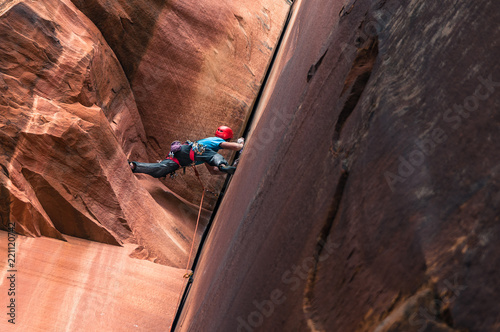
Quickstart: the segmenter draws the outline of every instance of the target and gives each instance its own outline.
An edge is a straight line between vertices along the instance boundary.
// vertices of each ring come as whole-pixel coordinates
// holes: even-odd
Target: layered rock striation
[[[171,142],[175,140],[194,140],[213,136],[216,128],[224,124],[232,127],[236,135],[241,134],[254,100],[259,90],[289,9],[288,1],[188,1],[114,0],[110,1],[96,0],[72,0],[97,26],[121,63],[130,82],[147,137],[148,160],[153,161],[164,158],[169,151]],[[167,186],[183,197],[196,204],[200,201],[202,190],[192,171],[185,176],[166,182]],[[224,179],[211,176],[202,168],[201,173],[203,182],[215,192],[220,189]],[[206,200],[210,209],[216,198],[209,196]],[[226,154],[227,159],[232,158],[232,154]]]
[[[2,153],[0,161],[1,166],[2,223],[4,230],[9,220],[15,221],[19,234],[31,236],[43,235],[63,239],[65,234],[111,244],[138,243],[143,250],[139,256],[177,265],[181,262],[191,239],[194,226],[191,205],[171,195],[170,203],[180,202],[186,212],[179,216],[158,204],[129,171],[126,159],[152,161],[165,157],[172,139],[195,139],[212,135],[218,124],[225,123],[240,131],[263,77],[288,8],[288,3],[268,4],[264,1],[236,6],[230,2],[200,4],[109,1],[74,2],[94,21],[101,31],[70,1],[47,1],[4,1],[0,8],[0,95]],[[186,177],[167,182],[169,191],[160,183],[147,185],[166,194],[171,190],[198,205],[202,190],[197,180],[189,172]],[[225,178],[210,179],[202,171],[202,179],[207,188],[217,192]],[[208,196],[207,208],[211,207],[216,198]],[[137,176],[148,183],[147,176]],[[227,114],[220,109],[231,109]]]
[[[192,235],[184,235],[179,230],[185,222],[193,223],[191,214],[177,216],[161,207],[142,186],[127,167],[127,156],[136,159],[146,158],[146,137],[129,83],[118,61],[96,27],[69,1],[16,1],[3,4],[0,14],[0,88],[2,92],[0,97],[2,150],[1,162],[2,227],[6,229],[8,221],[15,222],[17,233],[29,236],[46,236],[64,239],[64,234],[110,244],[135,243],[145,248],[145,258],[178,266],[184,263]]]

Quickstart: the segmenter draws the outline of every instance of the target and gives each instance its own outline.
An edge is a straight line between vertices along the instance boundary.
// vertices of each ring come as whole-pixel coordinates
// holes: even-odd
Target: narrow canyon
[[[301,331],[448,332],[499,331],[500,255],[500,157],[500,5],[499,1],[339,0],[170,1],[148,0],[0,0],[0,199],[0,298],[2,331]],[[158,179],[131,171],[128,160],[152,162],[166,158],[173,140],[196,140],[212,136],[219,125],[231,126],[235,138],[246,137],[242,152],[221,151],[230,163],[238,159],[235,175],[214,176],[203,166],[176,171],[177,176]]]

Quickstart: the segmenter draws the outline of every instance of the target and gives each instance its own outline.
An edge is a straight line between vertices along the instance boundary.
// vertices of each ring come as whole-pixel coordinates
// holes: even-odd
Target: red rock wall
[[[119,63],[95,26],[68,1],[18,1],[3,5],[0,17],[0,111],[1,120],[0,135],[2,142],[0,183],[2,199],[2,228],[6,229],[9,220],[16,223],[16,232],[29,236],[48,236],[63,239],[65,234],[110,244],[135,243],[143,248],[142,257],[177,266],[184,264],[192,235],[183,235],[179,230],[185,222],[193,223],[191,214],[176,215],[162,208],[141,185],[126,165],[127,155],[137,159],[146,158],[145,135],[130,87]]]
[[[151,331],[168,331],[168,325],[175,315],[174,306],[182,286],[184,270],[153,263],[147,261],[130,258],[124,248],[68,237],[68,243],[46,238],[28,238],[20,236],[15,240],[18,251],[15,279],[7,279],[12,273],[6,273],[7,267],[3,265],[5,260],[0,261],[3,279],[0,288],[2,299],[8,305],[11,298],[15,299],[15,317],[5,315],[7,319],[0,319],[0,331],[132,331],[136,330]],[[0,250],[7,253],[7,234],[0,230]],[[11,281],[15,284],[15,296],[8,296]],[[7,321],[14,318],[15,326]]]
[[[195,140],[214,135],[215,129],[222,124],[232,126],[236,136],[241,133],[250,109],[259,90],[268,64],[290,6],[284,1],[259,0],[255,1],[154,1],[136,0],[130,1],[72,0],[96,24],[122,64],[132,88],[146,133],[149,161],[161,160],[168,154],[172,140]],[[169,180],[164,183],[177,193],[196,204],[200,201],[201,188],[192,171],[174,181]],[[201,168],[202,181],[215,192],[221,188],[224,178],[210,176],[205,169]],[[215,204],[215,197],[207,196],[208,208]]]
[[[498,212],[500,208],[499,179],[500,72],[499,3],[495,1],[472,3],[468,1],[352,1],[295,1],[290,29],[287,33],[261,107],[262,111],[214,224],[194,276],[194,281],[178,327],[180,331],[496,331],[499,327],[497,298],[500,293],[498,279],[500,255],[496,244],[500,237]]]
[[[219,123],[228,123],[239,132],[262,79],[288,7],[287,3],[267,4],[263,1],[245,5],[222,2],[201,4],[146,2],[76,2],[96,23],[105,35],[70,1],[46,1],[9,1],[0,6],[0,117],[0,135],[2,142],[0,185],[2,228],[11,220],[16,222],[18,233],[29,236],[48,236],[63,239],[63,234],[114,244],[129,242],[139,244],[137,256],[176,266],[185,260],[196,218],[190,203],[182,200],[160,184],[145,176],[134,176],[127,167],[126,159],[147,161],[163,157],[168,152],[170,141],[176,138],[195,139],[211,135]],[[202,190],[196,179],[189,172],[184,179],[167,182],[174,190],[198,204]],[[225,178],[210,178],[204,173],[204,184],[215,191]],[[229,116],[216,108],[239,105]],[[203,114],[203,119],[193,119],[192,114]],[[208,207],[216,200],[208,196]],[[185,108],[175,106],[181,99]],[[117,52],[116,58],[106,39]],[[152,191],[146,193],[143,184]],[[179,127],[170,126],[175,121]],[[161,192],[169,198],[161,198]]]

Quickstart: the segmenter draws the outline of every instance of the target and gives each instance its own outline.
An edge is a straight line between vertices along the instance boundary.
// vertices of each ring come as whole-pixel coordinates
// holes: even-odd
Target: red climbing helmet
[[[227,126],[221,126],[216,130],[215,135],[215,136],[221,138],[225,140],[231,139],[233,136],[233,132],[231,128]]]

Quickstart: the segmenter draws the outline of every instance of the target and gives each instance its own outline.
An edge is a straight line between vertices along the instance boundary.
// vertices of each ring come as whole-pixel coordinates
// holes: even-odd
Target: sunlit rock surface
[[[72,0],[97,26],[119,59],[130,82],[147,136],[149,161],[163,159],[169,151],[171,142],[175,140],[195,140],[212,136],[218,126],[225,124],[233,128],[236,136],[241,133],[253,102],[259,90],[289,9],[289,2],[282,0],[278,1],[260,0],[247,1],[209,0],[198,1],[106,0]],[[192,171],[188,171],[186,175],[173,181],[167,180],[166,184],[178,194],[195,203],[200,201],[202,190]],[[205,185],[213,190],[219,190],[225,178],[210,176],[203,166],[200,171]],[[213,206],[215,198],[209,195],[206,199],[207,207]]]
[[[119,63],[95,26],[70,1],[18,1],[2,4],[0,20],[0,107],[2,120],[0,126],[2,171],[0,175],[2,226],[4,230],[9,220],[16,223],[16,231],[27,236],[47,236],[63,239],[65,234],[108,244],[136,243],[141,249],[142,257],[175,266],[184,265],[189,247],[193,229],[184,234],[178,229],[193,223],[193,216],[189,213],[178,215],[160,206],[140,184],[127,165],[127,155],[136,158],[146,158],[145,135],[130,87]]]
[[[8,322],[11,317],[6,315],[0,321],[0,330],[5,331],[167,331],[175,313],[174,308],[182,286],[184,270],[131,258],[127,255],[130,248],[117,247],[70,237],[65,242],[46,238],[28,238],[20,235],[16,241],[16,279],[6,279],[10,274],[3,258],[0,262],[0,291],[6,308],[10,298],[15,298],[15,325]],[[7,253],[7,232],[0,231],[0,251]],[[15,283],[15,296],[11,297],[7,296],[11,280]]]

